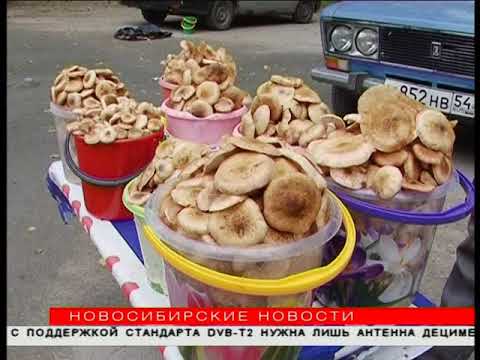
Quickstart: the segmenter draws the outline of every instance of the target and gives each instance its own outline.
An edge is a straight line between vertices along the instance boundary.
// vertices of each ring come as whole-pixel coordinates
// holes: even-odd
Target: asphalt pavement
[[[9,325],[43,325],[48,323],[48,308],[54,306],[128,306],[111,274],[103,266],[95,247],[76,221],[67,226],[62,223],[55,204],[45,187],[46,171],[50,163],[59,158],[52,116],[48,111],[50,86],[58,71],[71,64],[80,64],[90,67],[108,67],[117,72],[137,99],[160,103],[160,91],[157,81],[161,71],[160,61],[166,58],[167,54],[179,52],[179,41],[186,37],[196,40],[203,39],[215,46],[224,46],[234,55],[239,69],[239,86],[253,93],[258,85],[267,80],[272,74],[283,73],[302,77],[316,89],[325,101],[330,102],[330,86],[311,81],[309,73],[312,67],[323,61],[318,18],[306,25],[293,24],[285,19],[241,19],[231,30],[220,32],[207,31],[201,27],[194,35],[184,35],[180,30],[180,18],[168,18],[164,29],[174,32],[172,37],[160,40],[130,42],[113,39],[113,34],[120,26],[144,24],[139,10],[112,4],[88,1],[59,3],[48,1],[33,2],[9,2],[7,14],[7,187],[7,258],[8,264],[7,321]],[[438,303],[443,286],[455,259],[456,247],[466,234],[466,220],[439,227],[421,287],[424,294]],[[73,359],[77,360],[110,359],[156,359],[160,357],[155,349],[19,348],[7,350],[10,359]],[[462,123],[459,128],[454,165],[472,178],[474,171],[473,131]],[[446,207],[463,200],[463,194],[457,186],[448,197]]]

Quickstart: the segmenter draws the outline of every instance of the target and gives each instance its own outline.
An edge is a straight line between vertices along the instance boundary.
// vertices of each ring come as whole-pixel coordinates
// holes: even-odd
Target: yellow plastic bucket
[[[159,188],[145,206],[145,222],[143,228],[144,236],[156,252],[158,257],[165,261],[165,272],[171,307],[310,307],[312,300],[313,291],[332,280],[346,268],[350,261],[355,246],[356,232],[352,218],[347,209],[337,197],[329,191],[331,218],[329,223],[333,224],[332,217],[337,220],[337,225],[332,225],[323,243],[316,247],[310,241],[318,240],[313,235],[292,244],[284,245],[279,247],[294,245],[289,251],[272,253],[276,260],[262,263],[261,274],[263,270],[276,269],[281,270],[285,263],[295,269],[310,268],[305,271],[299,271],[280,278],[271,278],[263,279],[232,275],[226,265],[231,262],[233,270],[234,265],[245,265],[245,263],[236,263],[235,256],[223,262],[219,259],[227,259],[227,249],[224,255],[217,245],[212,245],[188,239],[168,228],[158,218],[158,206],[168,190]],[[225,360],[296,359],[300,351],[300,347],[261,347],[198,346],[194,347],[179,347],[184,358],[193,359]],[[324,245],[339,231],[342,222],[345,231],[346,239],[343,247],[336,258],[326,265],[321,266]],[[217,259],[204,259],[205,252],[180,248],[178,242],[173,249],[172,238],[212,248],[208,250],[212,255],[218,250]],[[295,244],[305,242],[303,252],[295,248]],[[278,253],[291,257],[282,260],[278,258]],[[263,252],[259,249],[252,249],[254,254]],[[237,249],[238,252],[248,252],[249,249]],[[163,238],[159,237],[159,232],[163,234]]]

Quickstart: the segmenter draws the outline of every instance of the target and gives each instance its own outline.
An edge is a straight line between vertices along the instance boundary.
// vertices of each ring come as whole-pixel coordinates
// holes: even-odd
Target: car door
[[[298,1],[238,1],[238,12],[243,15],[248,14],[261,15],[263,14],[276,12],[277,13],[293,13],[297,5]]]

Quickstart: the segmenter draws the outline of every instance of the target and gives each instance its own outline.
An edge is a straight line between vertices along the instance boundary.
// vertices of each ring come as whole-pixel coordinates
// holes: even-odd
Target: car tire
[[[234,17],[234,6],[233,1],[214,1],[210,8],[209,13],[206,18],[206,23],[208,28],[214,30],[225,30],[229,29],[233,21]]]
[[[141,11],[144,19],[148,22],[155,25],[159,26],[163,24],[165,19],[167,15],[166,13],[152,10],[142,9]]]
[[[315,6],[314,1],[299,1],[294,14],[293,16],[293,20],[297,23],[301,23],[303,24],[310,23],[315,12]]]
[[[332,86],[331,100],[332,108],[332,112],[337,115],[342,117],[347,114],[357,112],[357,102],[359,94],[353,91],[343,88],[335,86]]]

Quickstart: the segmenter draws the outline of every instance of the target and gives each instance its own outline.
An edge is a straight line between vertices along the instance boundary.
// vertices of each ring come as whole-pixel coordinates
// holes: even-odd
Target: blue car
[[[325,8],[320,15],[320,22],[325,64],[312,69],[312,79],[332,85],[332,110],[341,115],[356,111],[357,98],[366,88],[383,83],[396,87],[405,94],[433,108],[439,109],[452,119],[473,120],[475,114],[474,93],[474,68],[475,60],[474,21],[474,1],[339,1]]]

